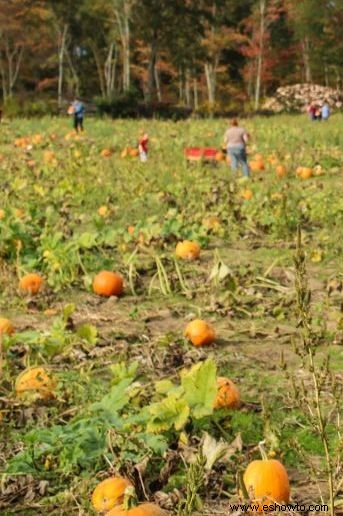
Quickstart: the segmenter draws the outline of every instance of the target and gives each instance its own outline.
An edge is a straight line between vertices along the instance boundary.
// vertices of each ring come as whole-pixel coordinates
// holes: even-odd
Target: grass
[[[317,361],[329,350],[332,369],[342,383],[342,292],[343,264],[341,259],[342,223],[342,115],[335,115],[328,124],[312,123],[302,116],[247,119],[246,126],[253,136],[249,154],[260,153],[265,157],[266,171],[254,175],[247,186],[232,178],[227,164],[186,166],[183,155],[184,146],[220,146],[226,124],[224,120],[189,120],[184,122],[87,120],[87,133],[80,139],[64,137],[70,128],[67,119],[15,120],[3,125],[0,143],[0,171],[2,178],[0,232],[0,315],[13,319],[16,336],[4,339],[0,404],[5,441],[0,447],[0,467],[3,474],[13,467],[0,496],[0,514],[71,514],[92,513],[88,497],[97,481],[116,471],[135,480],[134,465],[142,463],[144,444],[135,442],[136,434],[152,439],[145,431],[144,407],[160,399],[154,388],[157,380],[177,381],[180,370],[204,361],[209,355],[216,361],[219,373],[235,380],[244,402],[242,409],[189,420],[181,431],[171,428],[153,437],[166,441],[170,454],[178,454],[163,482],[157,477],[164,460],[150,441],[149,460],[144,476],[145,488],[151,498],[156,490],[170,491],[176,484],[181,491],[186,472],[179,455],[183,451],[179,440],[186,439],[190,447],[196,447],[204,431],[233,441],[240,433],[243,447],[226,465],[227,491],[235,492],[235,473],[258,455],[256,445],[265,438],[269,453],[283,461],[290,470],[294,500],[302,496],[302,483],[308,482],[307,500],[319,500],[310,470],[294,445],[295,440],[307,455],[322,463],[321,443],[296,405],[288,377],[280,369],[281,351],[291,371],[307,380],[300,359],[294,354],[292,343],[296,335],[293,256],[297,224],[303,228],[312,293],[314,323],[321,338]],[[100,401],[116,383],[130,376],[127,367],[138,362],[130,403],[121,409],[110,425],[118,441],[92,462],[84,462],[81,436],[69,458],[52,446],[28,473],[13,469],[14,458],[29,448],[28,431],[53,430],[57,424],[64,430],[78,418],[101,436],[103,419],[97,420],[91,404]],[[16,398],[13,387],[17,376],[24,367],[36,364],[50,365],[60,381],[56,398],[49,403],[38,401],[28,405]],[[118,300],[96,298],[91,291],[93,274],[104,268],[119,271],[125,277],[126,295]],[[183,339],[183,329],[187,321],[199,315],[215,325],[218,341],[207,350],[193,348]],[[196,239],[203,247],[200,261],[178,264],[187,289],[182,288],[173,259],[175,244],[181,239]],[[136,144],[139,128],[148,127],[151,151],[148,163],[119,158],[123,146]],[[46,279],[46,290],[36,298],[26,298],[17,289],[18,276],[33,270],[39,271]],[[294,173],[298,166],[322,167],[323,174],[301,182]],[[156,257],[160,259],[172,291],[165,295],[157,276]],[[14,138],[41,133],[41,142],[16,148]],[[287,168],[288,175],[280,181],[267,157],[273,155]],[[227,268],[223,278],[214,280],[212,275],[220,259]],[[242,199],[241,188],[251,188],[254,197],[248,202]],[[69,320],[63,320],[63,306],[74,304]],[[86,456],[94,452],[95,435],[87,441]],[[97,213],[100,205],[109,208],[105,218]],[[100,156],[103,147],[113,152],[109,159]],[[333,429],[329,439],[333,448],[338,438]],[[48,480],[48,487],[42,494],[39,482]],[[220,464],[213,474],[220,484]],[[51,162],[45,156],[47,149],[55,154]],[[88,328],[80,336],[76,330],[86,324]],[[130,292],[129,282],[134,285],[135,295]]]

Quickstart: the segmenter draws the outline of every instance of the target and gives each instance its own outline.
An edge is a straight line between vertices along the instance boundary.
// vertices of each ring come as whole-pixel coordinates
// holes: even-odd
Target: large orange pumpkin
[[[239,407],[240,403],[240,394],[238,389],[235,385],[230,379],[223,377],[217,377],[217,395],[214,404],[214,409],[223,408],[235,408]]]
[[[99,483],[94,490],[92,496],[92,504],[97,512],[103,512],[110,511],[114,507],[119,504],[123,503],[126,488],[133,486],[130,481],[124,478],[120,477],[111,477]]]
[[[6,334],[8,335],[12,335],[14,332],[14,328],[12,322],[8,319],[4,318],[0,318],[0,336]]]
[[[41,289],[43,285],[43,280],[41,276],[35,273],[29,273],[21,278],[19,285],[20,289],[32,295],[34,295],[38,293]]]
[[[243,477],[244,484],[252,504],[258,506],[257,512],[269,512],[263,507],[276,503],[289,502],[290,496],[290,486],[287,472],[283,465],[278,460],[265,458],[261,460],[255,460],[248,465]]]
[[[33,367],[27,369],[20,374],[17,379],[15,385],[15,390],[18,397],[31,397],[44,399],[48,399],[54,396],[54,391],[57,384],[56,380],[50,372],[45,367]]]
[[[197,346],[201,346],[211,344],[215,339],[215,334],[214,330],[211,325],[201,319],[197,319],[190,322],[185,328],[184,335],[191,341],[193,345]]]
[[[254,159],[255,160],[251,160],[249,164],[250,168],[253,172],[256,172],[263,171],[265,168],[264,162],[262,160],[258,160]]]
[[[119,506],[115,507],[105,515],[108,516],[166,516],[166,512],[161,509],[158,505],[151,503],[144,503],[136,507],[126,510]]]
[[[187,260],[193,260],[197,259],[200,255],[200,247],[198,243],[191,241],[186,240],[181,242],[177,244],[175,252],[177,257]]]
[[[123,279],[118,273],[109,271],[100,271],[95,277],[93,281],[93,292],[101,296],[107,297],[114,296],[120,296],[123,292]]]

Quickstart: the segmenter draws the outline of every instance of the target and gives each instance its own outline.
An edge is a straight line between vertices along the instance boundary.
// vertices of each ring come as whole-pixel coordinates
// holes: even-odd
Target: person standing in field
[[[76,132],[81,132],[84,130],[83,123],[85,109],[84,105],[79,99],[75,98],[75,99],[71,105],[71,110],[74,116],[74,128]]]
[[[329,119],[330,115],[330,108],[326,100],[325,100],[321,108],[321,119],[325,121]]]
[[[250,171],[249,166],[247,160],[246,145],[249,139],[249,135],[244,128],[239,126],[238,120],[235,118],[231,120],[230,126],[225,133],[224,138],[224,143],[227,149],[227,152],[230,157],[231,161],[231,168],[233,172],[236,172],[238,165],[241,165],[244,177],[249,179],[250,175]]]
[[[140,161],[142,162],[146,162],[148,158],[148,142],[149,140],[147,132],[141,131],[139,141],[139,145],[138,145]]]

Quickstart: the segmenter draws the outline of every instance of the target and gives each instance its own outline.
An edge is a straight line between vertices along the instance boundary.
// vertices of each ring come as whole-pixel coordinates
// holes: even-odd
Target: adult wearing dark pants
[[[82,131],[84,130],[83,126],[84,112],[85,110],[84,105],[80,100],[76,99],[75,99],[72,105],[74,112],[74,128],[76,132]]]
[[[249,139],[249,135],[244,128],[239,126],[237,118],[231,120],[230,126],[225,133],[224,138],[224,143],[227,148],[227,152],[230,157],[231,161],[231,168],[233,172],[237,171],[239,165],[241,165],[244,177],[249,179],[250,175],[250,172],[247,160],[246,145]]]

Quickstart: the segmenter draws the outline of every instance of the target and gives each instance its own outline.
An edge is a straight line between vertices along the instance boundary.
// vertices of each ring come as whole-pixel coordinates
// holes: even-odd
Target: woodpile
[[[262,108],[276,113],[285,112],[305,112],[311,103],[315,103],[318,105],[322,105],[325,100],[333,110],[333,111],[341,109],[343,105],[343,95],[340,91],[327,87],[311,84],[295,84],[295,85],[278,88],[274,96],[266,100]]]

